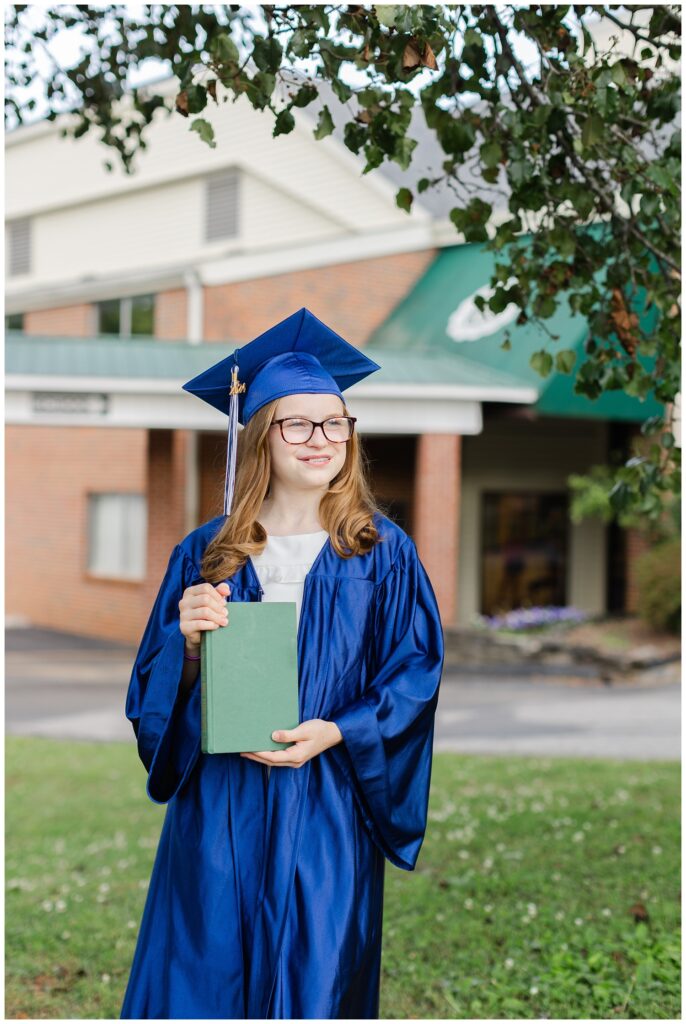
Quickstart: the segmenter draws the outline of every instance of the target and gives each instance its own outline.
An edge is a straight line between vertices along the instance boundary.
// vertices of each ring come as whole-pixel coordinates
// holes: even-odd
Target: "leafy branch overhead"
[[[440,173],[399,188],[397,205],[410,213],[417,195],[441,187],[455,195],[450,217],[462,240],[482,243],[497,254],[491,296],[476,303],[497,313],[513,302],[520,310],[518,323],[535,322],[548,339],[530,362],[543,378],[553,371],[575,375],[574,390],[593,400],[607,391],[621,390],[640,399],[652,394],[668,411],[642,427],[655,441],[609,478],[608,495],[617,514],[629,511],[655,521],[661,513],[660,493],[680,493],[679,458],[669,416],[680,385],[680,12],[677,6],[555,5],[350,5],[144,5],[136,15],[129,5],[58,5],[44,9],[38,26],[35,6],[9,6],[6,22],[6,124],[18,125],[35,106],[35,99],[20,100],[26,85],[39,86],[51,120],[68,108],[74,112],[66,132],[78,137],[95,129],[129,174],[158,109],[185,120],[203,143],[217,147],[211,110],[221,102],[243,100],[272,119],[274,137],[294,131],[298,109],[314,104],[313,136],[319,141],[340,129],[346,147],[363,158],[365,174],[391,160],[412,174],[415,145],[412,120],[421,113],[444,155]],[[589,321],[583,361],[563,347],[547,323],[563,301]],[[83,32],[83,57],[72,67],[38,71],[36,57],[50,52],[52,36],[66,28]],[[128,75],[151,57],[163,61],[179,82],[173,106],[151,86],[128,89]],[[324,81],[337,102],[324,102],[319,86]],[[600,19],[609,32],[593,34]]]

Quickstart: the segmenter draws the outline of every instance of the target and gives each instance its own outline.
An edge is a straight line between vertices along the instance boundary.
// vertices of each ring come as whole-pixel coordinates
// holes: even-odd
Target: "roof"
[[[459,360],[464,373],[468,365],[493,374],[507,373],[521,385],[535,388],[538,395],[533,407],[543,414],[615,420],[640,421],[663,412],[663,407],[652,395],[642,401],[619,390],[605,392],[595,400],[573,391],[577,368],[585,358],[584,345],[589,335],[589,322],[580,314],[573,314],[562,294],[555,314],[545,322],[549,331],[560,339],[553,342],[542,328],[531,323],[516,325],[519,309],[513,304],[501,314],[482,314],[474,304],[474,296],[481,289],[487,290],[494,268],[495,254],[485,249],[483,243],[470,243],[442,249],[411,291],[370,339],[369,346],[382,361],[391,352]],[[529,365],[530,355],[543,348],[552,353],[568,348],[577,351],[577,361],[571,375],[553,371],[544,379]],[[512,348],[501,348],[509,327]],[[646,368],[652,364],[652,357],[640,357]]]
[[[185,341],[165,341],[148,338],[126,338],[35,336],[12,331],[6,334],[5,369],[8,386],[12,384],[11,377],[76,378],[167,381],[171,384],[187,380],[234,351],[236,344],[212,343],[191,344]],[[508,370],[495,370],[478,365],[455,354],[431,353],[428,358],[422,354],[388,350],[379,351],[366,345],[363,353],[381,364],[381,369],[369,378],[370,385],[431,387],[437,385],[454,385],[464,391],[464,396],[478,400],[531,401],[536,395]]]

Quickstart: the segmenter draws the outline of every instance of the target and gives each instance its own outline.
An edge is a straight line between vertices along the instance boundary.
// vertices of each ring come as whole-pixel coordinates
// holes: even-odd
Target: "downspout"
[[[198,431],[189,429],[186,433],[184,506],[184,519],[186,534],[199,525],[200,508],[199,495],[199,454]],[[189,268],[184,273],[184,282],[187,294],[187,327],[186,332],[188,344],[199,345],[203,339],[203,287],[197,268]]]

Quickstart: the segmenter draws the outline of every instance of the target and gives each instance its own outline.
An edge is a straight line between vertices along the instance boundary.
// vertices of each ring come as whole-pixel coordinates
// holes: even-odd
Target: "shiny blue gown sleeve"
[[[156,803],[167,803],[182,786],[190,774],[199,756],[201,720],[199,675],[190,690],[180,688],[185,640],[179,625],[179,603],[184,591],[198,576],[193,562],[178,544],[173,551],[146,626],[134,663],[126,699],[126,716],[132,723],[137,741],[139,755],[148,773],[147,794]]]
[[[440,616],[433,589],[411,538],[406,538],[390,570],[377,587],[374,612],[375,660],[374,675],[359,698],[326,717],[338,725],[344,741],[329,749],[351,785],[357,804],[373,839],[388,860],[399,868],[413,871],[426,830],[435,714],[444,657],[444,642]]]

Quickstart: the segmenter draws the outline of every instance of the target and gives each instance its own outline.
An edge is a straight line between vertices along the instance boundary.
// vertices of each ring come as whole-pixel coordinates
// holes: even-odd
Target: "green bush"
[[[637,609],[639,616],[655,628],[678,634],[680,629],[681,605],[681,542],[679,537],[672,537],[639,556],[637,560],[637,575],[639,590]]]

